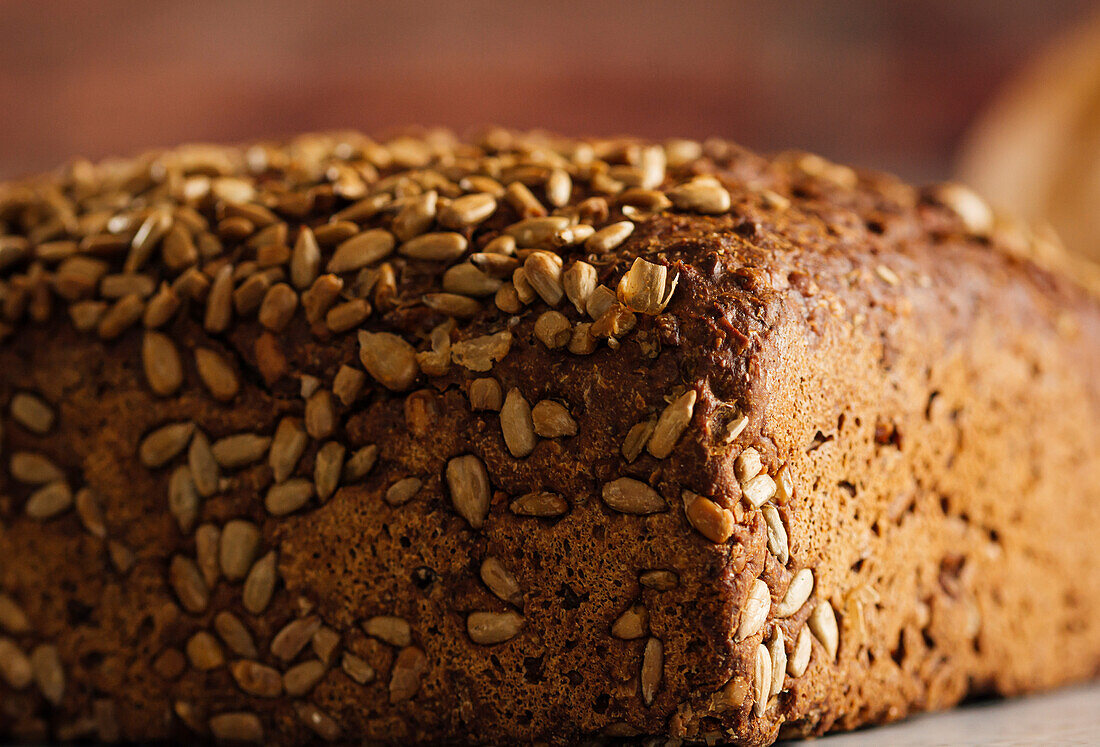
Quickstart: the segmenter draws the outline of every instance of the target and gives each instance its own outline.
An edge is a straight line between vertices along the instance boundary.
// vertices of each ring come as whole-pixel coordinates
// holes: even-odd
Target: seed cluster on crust
[[[295,618],[266,618],[280,594],[280,547],[269,526],[337,499],[343,486],[365,482],[379,460],[379,444],[349,443],[342,428],[350,408],[369,397],[402,399],[410,430],[429,406],[419,392],[440,376],[460,376],[469,410],[485,417],[517,463],[559,441],[583,437],[594,421],[585,409],[531,391],[497,371],[520,346],[537,345],[548,358],[570,360],[618,350],[660,319],[674,323],[680,269],[644,238],[653,215],[723,215],[734,206],[729,184],[707,171],[703,145],[693,142],[573,141],[495,132],[472,144],[440,134],[380,142],[346,132],[242,148],[188,147],[127,161],[75,162],[52,178],[0,187],[0,341],[57,316],[110,349],[131,334],[142,340],[135,365],[156,398],[202,397],[233,409],[256,375],[268,388],[298,377],[301,406],[268,429],[227,433],[221,424],[179,419],[158,423],[131,446],[138,464],[162,478],[164,512],[190,542],[163,562],[162,578],[193,627],[184,646],[160,666],[227,672],[244,697],[292,699],[302,724],[325,741],[346,736],[339,717],[308,698],[326,677],[343,677],[364,688],[379,678],[371,664],[342,646],[350,631],[304,604]],[[790,545],[786,516],[796,485],[788,464],[765,465],[754,447],[743,448],[734,463],[742,501],[679,489],[678,497],[636,469],[641,457],[673,461],[685,440],[700,439],[700,392],[686,381],[620,438],[622,475],[599,486],[600,500],[585,505],[538,484],[497,501],[502,483],[483,453],[450,457],[439,482],[455,515],[471,532],[480,532],[493,511],[550,522],[576,511],[604,511],[625,522],[676,511],[688,540],[723,547],[739,526],[764,521],[768,550],[784,570],[782,588],[751,579],[734,625],[737,654],[753,664],[752,683],[738,701],[760,718],[815,655],[834,660],[839,648],[836,613]],[[110,563],[124,575],[136,560],[92,488],[44,452],[3,454],[26,516],[45,523],[74,510],[86,532],[102,540]],[[0,591],[0,680],[18,691],[34,686],[46,701],[58,705],[66,696],[65,663],[54,643],[38,639],[18,600]],[[466,645],[489,649],[538,632],[524,614],[524,590],[508,560],[486,555],[475,568],[485,607],[465,614]],[[384,608],[357,622],[359,631],[389,649],[392,659],[383,697],[395,705],[415,698],[432,667],[424,629]],[[640,596],[608,623],[608,636],[637,643],[637,697],[646,708],[675,706],[664,673],[675,656]],[[220,740],[262,742],[271,726],[261,707],[208,713],[180,699],[172,711],[190,731]],[[356,353],[328,380],[292,370],[282,339],[294,324],[334,348],[347,339]],[[56,429],[65,407],[40,392],[18,391],[7,401],[1,426],[44,437]],[[271,478],[255,498],[267,519],[217,518],[205,506],[249,469]],[[405,474],[381,486],[377,510],[412,510],[434,476]],[[665,592],[680,584],[676,568],[638,568],[638,587]],[[117,732],[111,701],[100,699],[90,717],[99,739]],[[732,445],[747,427],[748,415],[737,410],[714,439]],[[228,339],[248,329],[254,372],[245,372]],[[189,319],[208,336],[193,348],[172,332],[178,320]],[[417,331],[388,323],[397,310],[432,322]],[[252,617],[275,633],[265,650],[254,640]],[[754,197],[774,209],[786,209],[786,197],[762,192]],[[531,340],[518,338],[517,322],[526,315],[533,321]],[[780,619],[807,620],[784,638]],[[983,216],[967,202],[964,219],[975,224]],[[879,276],[894,284],[898,276],[885,267]]]

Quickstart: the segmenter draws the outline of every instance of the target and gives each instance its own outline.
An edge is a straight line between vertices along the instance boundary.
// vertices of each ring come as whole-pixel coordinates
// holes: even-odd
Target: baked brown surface
[[[1100,668],[1100,579],[1091,545],[1100,524],[1100,308],[1087,270],[1071,265],[1049,239],[997,220],[974,194],[951,184],[922,190],[800,153],[764,158],[725,142],[576,141],[495,131],[468,143],[439,132],[378,142],[350,132],[235,148],[197,146],[95,165],[84,162],[0,190],[3,341],[0,345],[0,631],[0,734],[22,739],[332,741],[495,743],[648,735],[750,744],[891,720],[980,693],[1018,693],[1095,676]]]

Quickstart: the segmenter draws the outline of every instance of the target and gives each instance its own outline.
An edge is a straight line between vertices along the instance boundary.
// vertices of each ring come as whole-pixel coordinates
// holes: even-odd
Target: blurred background
[[[1005,179],[1033,180],[1034,172],[1007,176],[993,167],[1016,154],[1021,145],[989,125],[987,113],[1044,54],[1100,12],[1096,0],[876,0],[769,2],[709,2],[686,0],[519,2],[465,0],[461,2],[280,0],[156,2],[129,0],[86,2],[0,2],[0,178],[52,167],[74,153],[95,157],[191,140],[240,140],[321,128],[353,127],[375,132],[410,123],[449,125],[460,130],[490,123],[524,128],[539,127],[576,135],[725,136],[764,151],[796,146],[855,164],[893,171],[918,182],[946,178],[962,163],[967,176],[988,192]],[[1042,219],[1049,207],[1020,206],[1018,190],[996,196],[1010,207]],[[1100,40],[1082,54],[1100,57]]]

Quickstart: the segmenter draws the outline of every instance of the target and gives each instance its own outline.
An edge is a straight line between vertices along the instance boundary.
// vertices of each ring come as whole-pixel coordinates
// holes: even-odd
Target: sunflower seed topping
[[[791,616],[799,610],[812,594],[814,583],[813,572],[809,569],[802,569],[792,577],[785,595],[781,602],[776,605],[774,611],[775,617],[782,619]]]
[[[183,381],[183,370],[178,351],[170,338],[158,332],[148,331],[144,335],[142,355],[146,379],[153,392],[160,396],[168,396],[179,389]]]
[[[255,661],[245,660],[237,660],[230,665],[230,671],[237,684],[244,693],[258,697],[271,698],[279,697],[283,693],[282,678],[278,670]]]
[[[55,420],[54,410],[39,397],[25,392],[19,392],[12,397],[10,404],[11,418],[31,432],[42,435],[48,433],[53,427]]]
[[[8,595],[0,593],[0,627],[9,633],[18,635],[29,632],[31,628],[29,619],[21,607]]]
[[[219,549],[221,534],[220,528],[212,524],[202,524],[195,530],[195,548],[196,562],[207,586],[211,588],[216,584],[221,571],[219,563]]]
[[[405,504],[414,497],[420,490],[423,483],[421,479],[414,477],[409,477],[399,480],[392,484],[386,492],[385,497],[386,502],[392,506],[399,506]]]
[[[359,684],[366,684],[372,681],[375,677],[375,671],[365,660],[353,654],[346,652],[343,656],[341,662],[341,668],[351,679]]]
[[[231,742],[262,743],[264,738],[262,723],[256,714],[248,712],[230,712],[216,715],[210,718],[208,725],[211,733],[217,740]]]
[[[452,262],[460,258],[466,253],[468,242],[463,235],[452,232],[425,233],[403,243],[398,250],[400,254],[411,259],[429,261]]]
[[[396,243],[393,234],[383,229],[372,229],[356,235],[339,244],[326,267],[326,272],[336,274],[352,272],[382,260],[393,253]]]
[[[762,470],[762,464],[759,452],[754,448],[750,447],[743,450],[734,463],[735,474],[738,480],[743,483],[748,481],[757,476]]]
[[[33,674],[34,681],[44,698],[55,706],[61,703],[64,695],[66,682],[64,671],[56,645],[42,644],[33,649],[29,658]]]
[[[512,334],[506,330],[492,334],[455,342],[451,348],[451,356],[454,362],[470,370],[483,373],[491,370],[494,363],[503,359],[510,350],[513,339]]]
[[[754,670],[754,682],[753,686],[754,698],[753,712],[758,717],[762,716],[766,709],[770,694],[772,678],[772,662],[770,653],[765,645],[757,645]]]
[[[197,614],[204,612],[208,604],[209,592],[198,568],[194,561],[181,555],[177,555],[172,558],[169,569],[169,580],[172,587],[183,608],[192,613]]]
[[[185,647],[185,652],[192,667],[200,671],[209,671],[220,668],[225,662],[225,657],[221,646],[213,635],[206,631],[199,631],[189,639]]]
[[[770,591],[766,583],[760,579],[755,579],[753,583],[741,613],[739,625],[734,639],[739,642],[747,638],[757,635],[762,629],[767,619],[771,606],[771,596]]]
[[[596,269],[590,263],[578,261],[572,264],[563,276],[563,287],[567,297],[579,313],[585,313],[588,301],[598,284],[598,277]]]
[[[12,639],[0,636],[0,679],[7,683],[10,687],[16,690],[21,690],[30,685],[34,678],[34,674],[30,660]]]
[[[215,459],[220,466],[227,469],[234,469],[246,466],[260,461],[268,451],[272,442],[272,438],[250,433],[240,433],[220,439],[213,444],[211,448]]]
[[[643,700],[647,706],[652,706],[663,677],[664,655],[663,644],[658,638],[652,637],[647,640],[643,654],[640,676],[641,691]]]
[[[503,564],[495,557],[487,557],[480,566],[480,577],[491,592],[499,598],[515,607],[523,609],[523,596],[519,585],[513,574],[505,568]]]
[[[481,529],[489,510],[490,494],[490,485],[488,475],[483,462],[473,454],[452,458],[447,464],[446,477],[452,501],[456,510],[473,529]]]
[[[283,675],[283,683],[286,694],[291,697],[301,697],[311,691],[320,681],[326,672],[325,664],[317,660],[309,660],[291,667]]]
[[[577,435],[577,425],[566,407],[557,402],[550,400],[542,400],[533,407],[531,412],[534,429],[536,434],[544,438],[554,438]]]
[[[282,483],[278,483],[269,488],[264,501],[265,507],[269,513],[275,516],[284,516],[299,510],[308,503],[313,494],[314,486],[312,482],[303,478],[291,478]]]
[[[268,461],[276,483],[285,481],[294,471],[308,443],[309,438],[299,419],[292,417],[284,417],[277,426],[274,437],[271,443]]]
[[[836,659],[839,642],[839,635],[835,612],[831,604],[827,601],[821,601],[815,607],[807,621],[808,626],[811,632],[819,641],[828,655],[830,660]]]
[[[192,475],[190,467],[182,465],[174,470],[170,478],[168,490],[168,503],[169,511],[176,521],[182,533],[189,534],[197,519],[200,501]]]
[[[193,482],[198,494],[204,497],[210,497],[218,490],[221,479],[220,470],[209,440],[201,430],[197,430],[192,438],[188,452],[188,464]]]
[[[319,499],[323,502],[332,496],[339,485],[344,463],[346,449],[344,445],[337,441],[330,441],[323,445],[318,451],[315,459],[314,476],[315,489]]]
[[[587,239],[585,246],[588,251],[598,254],[604,254],[613,250],[625,241],[634,231],[635,225],[632,221],[622,221],[608,225],[597,231]]]
[[[363,626],[364,632],[389,644],[398,647],[410,646],[412,639],[412,632],[408,622],[402,618],[393,616],[376,616],[364,621]]]
[[[12,454],[10,462],[10,475],[15,480],[27,484],[36,485],[64,480],[66,474],[46,456],[33,452],[19,451]]]
[[[569,503],[560,495],[555,493],[543,491],[538,491],[523,495],[513,501],[510,505],[510,510],[515,514],[520,515],[544,517],[550,517],[562,515],[569,510]]]
[[[276,657],[286,662],[293,660],[306,646],[321,627],[321,619],[315,615],[294,620],[283,627],[272,640],[270,650]]]
[[[313,231],[307,226],[302,226],[295,242],[290,261],[290,277],[292,285],[300,291],[307,290],[318,277],[321,260],[321,254],[317,239]]]
[[[458,229],[479,224],[488,218],[495,212],[497,205],[495,197],[487,193],[475,193],[454,199],[440,212],[439,223],[445,227]]]
[[[682,434],[687,427],[691,420],[697,395],[693,388],[681,395],[665,408],[657,422],[652,435],[648,441],[647,448],[650,453],[659,459],[668,457]]]
[[[376,445],[370,444],[359,449],[345,462],[342,478],[342,482],[351,483],[360,480],[368,474],[377,460],[378,449]]]
[[[808,626],[804,626],[800,631],[795,644],[793,652],[786,662],[786,671],[789,676],[796,678],[801,677],[807,669],[812,651],[811,636],[810,630]]]
[[[369,374],[376,380],[392,391],[404,391],[410,387],[419,373],[414,348],[402,338],[389,333],[372,333],[359,330],[360,359]]]
[[[619,616],[611,626],[611,633],[614,637],[625,640],[634,640],[644,637],[648,631],[648,611],[643,604],[634,604]]]
[[[195,430],[194,422],[182,422],[167,425],[153,431],[144,438],[139,448],[139,458],[146,467],[155,468],[162,466],[180,454],[188,445]]]
[[[219,549],[219,561],[222,572],[229,581],[238,581],[244,579],[259,553],[261,538],[260,530],[256,525],[246,520],[235,519],[226,523],[222,530]]]
[[[506,395],[500,413],[501,428],[506,445],[510,453],[517,458],[523,458],[529,455],[534,449],[537,440],[530,406],[518,388],[512,388]]]
[[[556,306],[562,299],[564,292],[560,259],[548,252],[537,251],[530,254],[525,261],[523,268],[524,276],[536,293],[550,306]]]
[[[621,477],[603,486],[602,493],[603,501],[611,508],[622,513],[642,515],[666,511],[668,506],[663,497],[655,490],[645,483],[628,477]]]
[[[242,621],[231,612],[223,611],[217,614],[214,619],[214,626],[220,638],[233,653],[243,658],[254,658],[258,656],[258,651],[253,640],[252,635]]]
[[[412,698],[420,688],[421,680],[428,667],[427,658],[423,651],[414,646],[408,646],[401,650],[394,662],[391,672],[391,679],[389,685],[389,699],[392,704]]]
[[[262,614],[270,602],[277,578],[276,569],[277,557],[273,550],[257,561],[247,575],[242,594],[242,602],[245,609],[253,615],[258,615]]]
[[[769,551],[775,556],[781,565],[786,565],[789,558],[788,537],[782,519],[777,508],[772,503],[766,503],[761,508],[762,513],[767,529]]]
[[[717,214],[729,211],[732,203],[730,194],[715,178],[703,176],[678,186],[668,191],[667,195],[676,208],[706,214]]]
[[[736,522],[732,512],[710,499],[684,490],[683,497],[685,508],[685,513],[692,526],[701,534],[712,542],[719,544],[725,543],[732,535]]]
[[[495,645],[512,639],[522,630],[524,623],[523,617],[513,611],[501,612],[473,612],[467,618],[467,631],[472,641],[480,645]]]
[[[472,381],[469,388],[469,398],[472,410],[499,411],[502,405],[503,397],[499,382],[492,378],[479,378]]]
[[[776,493],[776,486],[774,481],[767,473],[762,473],[742,484],[742,497],[754,508],[758,508],[773,497]]]

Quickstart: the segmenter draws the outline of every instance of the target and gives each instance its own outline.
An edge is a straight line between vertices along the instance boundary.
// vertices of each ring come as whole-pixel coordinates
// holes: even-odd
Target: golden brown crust
[[[55,175],[2,187],[0,401],[4,409],[0,497],[0,733],[27,737],[168,738],[500,742],[649,734],[753,743],[888,720],[982,691],[1012,693],[1090,676],[1100,667],[1099,587],[1086,550],[1097,527],[1099,389],[1088,373],[1100,363],[1100,309],[1052,246],[1022,231],[1007,236],[980,201],[953,184],[922,191],[799,153],[765,159],[723,142],[572,141],[494,131],[468,144],[438,133],[380,143],[350,132],[240,148],[186,148],[98,166],[79,162]]]

